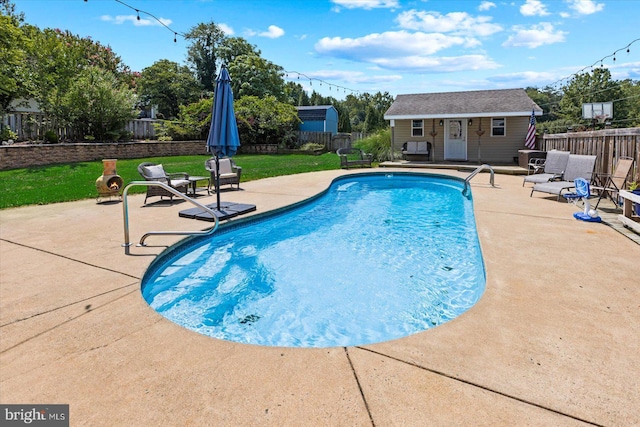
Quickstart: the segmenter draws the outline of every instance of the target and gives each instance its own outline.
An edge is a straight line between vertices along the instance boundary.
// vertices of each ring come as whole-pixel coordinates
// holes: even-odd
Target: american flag
[[[535,148],[536,136],[536,127],[535,110],[532,110],[532,112],[527,133],[525,142],[525,146],[530,149],[534,149]]]

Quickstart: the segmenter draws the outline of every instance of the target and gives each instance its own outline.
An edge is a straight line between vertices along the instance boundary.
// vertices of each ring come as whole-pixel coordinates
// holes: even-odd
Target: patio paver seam
[[[101,293],[92,295],[88,297],[59,306],[42,312],[36,313],[26,317],[18,319],[15,319],[7,323],[0,325],[0,329],[7,326],[24,321],[26,321],[42,315],[48,314],[71,306],[91,300],[95,298],[133,286],[138,286],[139,282],[138,281],[119,287],[111,289]]]
[[[553,413],[598,427],[603,427],[605,426],[594,421],[587,420],[578,416],[569,414],[519,397],[505,393],[477,383],[431,368],[426,367],[413,362],[408,361],[364,347],[356,346],[354,347],[404,364],[406,364],[452,380],[484,390],[490,393],[496,394],[506,398],[520,402]]]
[[[356,371],[351,359],[349,355],[348,348],[343,346],[344,351],[357,384],[361,397],[363,401],[370,420],[373,427],[375,427],[375,423],[369,406],[365,395],[360,382]]]
[[[75,320],[101,308],[103,308],[110,304],[120,300],[136,292],[136,289],[133,290],[122,295],[98,307],[86,310],[82,313],[74,317],[65,320],[47,329],[41,331],[36,334],[17,343],[7,348],[0,351],[0,355],[6,353],[32,340],[41,336]]]
[[[11,240],[0,238],[0,241],[2,241],[20,246],[29,249],[60,257],[71,261],[76,262],[92,267],[97,268],[111,272],[119,274],[139,280],[141,279],[140,277],[116,270],[94,264],[64,255],[58,253],[35,247],[17,242]]]

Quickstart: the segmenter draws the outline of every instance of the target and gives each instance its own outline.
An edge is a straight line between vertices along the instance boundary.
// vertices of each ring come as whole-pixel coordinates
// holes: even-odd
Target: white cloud
[[[331,2],[338,6],[338,8],[334,11],[339,11],[339,7],[342,7],[349,9],[353,9],[360,8],[364,9],[369,10],[376,8],[396,8],[400,6],[398,0],[331,0]]]
[[[492,2],[488,1],[484,1],[479,5],[478,10],[481,11],[486,11],[492,8],[496,8],[496,4]]]
[[[479,43],[476,39],[433,33],[399,31],[372,34],[359,38],[326,37],[318,41],[315,46],[316,51],[323,55],[344,59],[364,62],[376,65],[383,69],[438,72],[495,68],[497,64],[483,55],[464,55],[452,57],[437,57],[431,56],[443,49],[456,46],[468,47],[477,47]]]
[[[285,31],[279,27],[274,25],[270,25],[267,31],[262,32],[258,32],[254,30],[248,29],[244,31],[245,36],[249,37],[258,35],[257,36],[269,38],[274,39],[278,38],[284,35]]]
[[[277,26],[273,25],[268,26],[268,31],[259,33],[258,36],[274,39],[281,37],[285,34],[285,31],[281,28]]]
[[[103,21],[110,22],[119,25],[129,21],[136,26],[160,26],[163,24],[169,26],[172,22],[172,20],[163,18],[159,18],[158,20],[152,19],[142,18],[142,16],[139,20],[137,15],[118,15],[114,17],[110,15],[104,15],[99,18]]]
[[[221,29],[225,35],[230,36],[234,34],[234,31],[232,27],[226,24],[222,23],[216,25]]]
[[[545,5],[539,0],[527,0],[520,8],[520,13],[525,16],[544,16],[549,15]]]
[[[593,0],[564,0],[569,4],[569,8],[573,10],[577,13],[581,15],[589,15],[603,10],[605,5],[604,3],[598,3]]]
[[[465,12],[453,12],[443,15],[437,12],[429,12],[425,11],[409,10],[398,15],[397,21],[401,27],[407,29],[434,32],[450,32],[454,34],[461,34],[483,36],[487,36],[503,30],[503,28],[499,25],[491,23],[492,17],[484,16],[473,17]]]
[[[499,65],[489,58],[483,55],[467,55],[447,57],[419,56],[405,56],[399,60],[388,58],[377,58],[373,62],[380,67],[393,70],[401,70],[407,72],[423,72],[444,73],[462,71],[492,69],[499,68]]]
[[[516,33],[510,36],[503,44],[504,47],[522,47],[535,48],[564,41],[565,39],[566,32],[554,29],[553,25],[549,23],[541,23],[537,25],[534,25],[527,29],[527,28],[520,26],[515,26],[511,29]]]
[[[456,36],[449,36],[438,33],[433,33],[399,31],[395,32],[374,33],[358,38],[324,37],[315,44],[316,51],[324,55],[366,60],[373,57],[384,56],[394,57],[419,52],[423,55],[429,55],[437,52],[442,49],[458,45],[474,45],[467,38]]]

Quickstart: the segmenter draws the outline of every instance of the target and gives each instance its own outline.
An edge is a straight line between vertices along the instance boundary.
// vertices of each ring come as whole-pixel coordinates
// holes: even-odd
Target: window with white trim
[[[412,120],[412,126],[411,135],[414,137],[422,137],[424,133],[423,131],[424,127],[423,120]]]
[[[506,119],[504,118],[492,118],[491,135],[492,136],[505,136],[506,134]]]

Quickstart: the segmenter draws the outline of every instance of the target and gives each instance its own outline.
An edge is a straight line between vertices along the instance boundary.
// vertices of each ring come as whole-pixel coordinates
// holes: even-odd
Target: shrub
[[[9,127],[4,127],[0,133],[0,139],[1,141],[16,140],[18,136],[17,133],[13,132]]]
[[[45,132],[44,139],[46,143],[58,143],[59,141],[57,134],[52,130],[49,130]]]
[[[373,160],[379,162],[393,160],[392,158],[390,144],[391,146],[391,133],[389,128],[378,132],[353,144],[354,146],[363,150],[364,151],[373,155]]]

